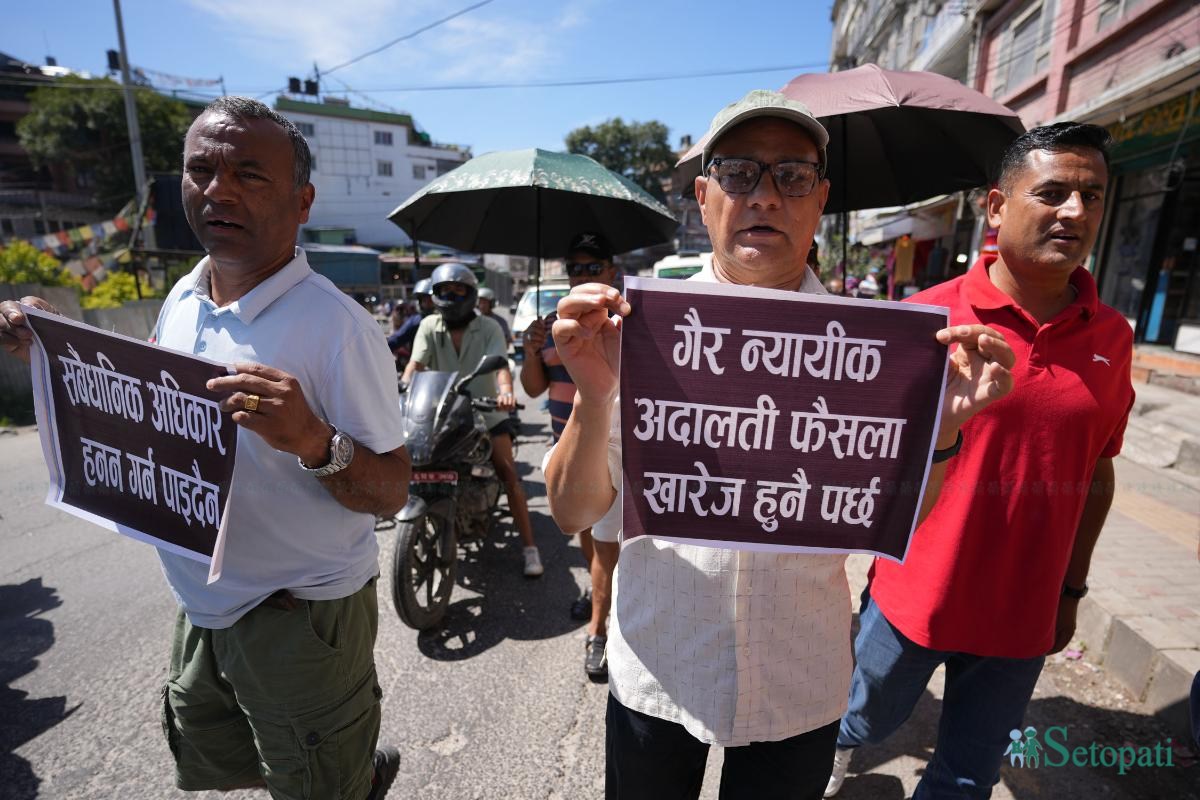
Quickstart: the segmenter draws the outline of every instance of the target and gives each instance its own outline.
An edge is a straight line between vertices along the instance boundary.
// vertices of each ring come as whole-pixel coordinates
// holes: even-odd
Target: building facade
[[[1114,138],[1106,222],[1089,264],[1100,285],[1101,299],[1126,315],[1139,342],[1169,345],[1190,352],[1200,352],[1200,63],[1200,5],[1192,0],[981,0],[886,2],[879,0],[838,0],[833,6],[834,38],[831,50],[832,70],[874,62],[886,68],[935,71],[962,81],[1016,111],[1027,128],[1068,119],[1106,126]],[[957,222],[959,233],[972,221],[975,231],[968,257],[958,236],[952,248],[957,261],[972,261],[985,237],[980,191],[963,197]],[[880,235],[877,215],[860,218],[854,240],[883,239],[899,230],[893,215],[881,221],[892,226]]]
[[[1190,0],[1013,0],[985,5],[979,14],[980,39],[974,85],[1019,113],[1027,127],[1068,119],[1106,126],[1115,138],[1106,222],[1092,260],[1102,299],[1128,318],[1139,342],[1169,345],[1188,352],[1200,352],[1200,5]]]
[[[52,85],[55,80],[74,74],[68,69],[54,65],[40,66],[30,64],[0,52],[0,242],[13,239],[27,239],[77,228],[82,225],[101,221],[106,217],[95,203],[92,176],[85,170],[79,170],[69,163],[58,163],[36,167],[18,139],[16,125],[30,110],[29,95],[38,87]]]
[[[428,135],[417,130],[410,115],[357,108],[340,99],[327,97],[321,102],[303,101],[280,95],[274,107],[298,126],[309,142],[313,157],[312,181],[317,192],[307,229],[353,229],[353,243],[386,248],[410,244],[410,237],[386,218],[389,213],[431,180],[459,166],[471,157],[469,148],[433,143]]]
[[[850,212],[848,226],[850,272],[876,269],[888,276],[888,294],[897,298],[958,274],[968,267],[983,236],[983,222],[977,194],[957,193],[935,197],[903,207]],[[935,72],[965,83],[971,69],[974,32],[973,3],[956,0],[950,2],[863,0],[836,0],[832,8],[833,34],[829,69],[837,71],[873,63],[890,70],[914,70]],[[823,275],[834,275],[842,256],[837,246],[842,235],[839,220],[829,219],[824,226]]]

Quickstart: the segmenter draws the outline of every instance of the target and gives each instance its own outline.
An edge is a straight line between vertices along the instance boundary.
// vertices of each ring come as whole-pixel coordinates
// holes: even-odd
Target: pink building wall
[[[1017,86],[1011,86],[996,94],[997,72],[1012,54],[999,51],[999,35],[1006,21],[1029,6],[1029,0],[1009,0],[985,24],[974,86],[1016,111],[1027,127],[1041,124],[1169,63],[1168,52],[1192,54],[1200,45],[1200,5],[1192,0],[1143,0],[1136,7],[1101,30],[1096,30],[1100,0],[1058,0],[1052,32],[1048,67]]]

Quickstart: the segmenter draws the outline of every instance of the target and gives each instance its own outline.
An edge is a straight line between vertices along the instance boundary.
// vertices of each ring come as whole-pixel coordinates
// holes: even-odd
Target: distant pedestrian
[[[607,623],[611,606],[611,584],[619,553],[620,511],[617,506],[594,526],[580,531],[580,546],[589,569],[591,589],[571,605],[571,617],[588,621],[585,643],[584,672],[592,680],[607,679]],[[548,390],[553,441],[557,441],[570,415],[575,393],[575,386],[559,355],[550,331],[558,315],[552,311],[545,319],[535,320],[526,331],[523,343],[525,355],[521,372],[522,385],[529,397],[537,397]],[[611,248],[602,234],[585,232],[575,236],[569,241],[566,268],[571,287],[592,283],[614,286],[618,271],[612,260]]]
[[[915,532],[903,565],[876,558],[855,648],[856,664],[827,797],[840,790],[854,748],[883,741],[907,719],[937,666],[946,665],[946,685],[936,746],[913,798],[989,797],[997,780],[1010,730],[1019,728],[1047,654],[1062,650],[1074,635],[1078,602],[1086,593],[1090,559],[1116,490],[1112,459],[1118,454],[1134,396],[1130,379],[1132,331],[1120,314],[1099,302],[1095,282],[1084,264],[1100,230],[1108,178],[1108,132],[1097,126],[1066,122],[1032,129],[1016,139],[1003,157],[999,181],[987,197],[988,223],[999,229],[997,254],[984,254],[967,274],[913,296],[912,301],[949,307],[951,326],[983,322],[1001,332],[1018,355],[1013,393],[963,426],[964,451],[947,468],[942,499]]]
[[[478,308],[481,315],[496,322],[502,329],[506,346],[511,347],[513,342],[510,325],[504,317],[495,313],[495,292],[487,287],[479,287]]]
[[[433,299],[437,312],[422,321],[415,338],[412,355],[403,375],[403,381],[407,386],[415,372],[427,369],[465,373],[474,370],[484,356],[508,354],[499,325],[476,311],[478,284],[474,273],[462,263],[441,264],[431,275]],[[506,366],[496,372],[478,376],[472,381],[471,390],[475,397],[496,397],[496,410],[484,413],[492,445],[491,462],[505,488],[510,509],[523,545],[523,574],[530,579],[540,577],[544,570],[535,541],[525,493],[516,470],[513,445],[520,428],[510,414],[516,406],[513,390],[513,376]]]
[[[878,269],[871,269],[863,279],[857,284],[857,296],[866,299],[873,299],[878,296],[881,288],[878,279]]]
[[[267,788],[274,798],[382,799],[399,771],[399,753],[393,748],[377,749],[382,691],[376,673],[378,547],[374,531],[376,515],[392,515],[405,505],[410,471],[392,363],[378,325],[364,309],[310,268],[295,239],[314,201],[308,144],[294,124],[254,99],[224,96],[210,104],[191,125],[184,143],[182,194],[185,216],[207,255],[176,284],[163,304],[154,333],[158,345],[230,364],[237,374],[209,381],[238,427],[236,471],[226,511],[228,534],[220,581],[208,584],[208,565],[159,549],[163,572],[179,605],[166,684],[161,689],[162,727],[175,765],[176,785],[186,791]],[[30,332],[16,303],[0,303],[0,345],[27,361]],[[50,308],[35,297],[25,301]]]
[[[400,327],[390,334],[387,341],[396,361],[397,370],[402,373],[411,355],[414,342],[420,322],[434,310],[430,278],[426,278],[416,282],[412,295],[416,302],[415,312],[406,317]]]

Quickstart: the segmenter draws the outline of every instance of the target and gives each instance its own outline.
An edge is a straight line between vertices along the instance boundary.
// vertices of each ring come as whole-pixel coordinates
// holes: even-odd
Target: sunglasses
[[[568,262],[566,265],[567,274],[571,277],[589,276],[594,277],[600,275],[606,268],[606,264],[602,262]]]
[[[718,158],[711,159],[707,173],[716,179],[722,191],[732,194],[745,194],[754,190],[765,171],[769,171],[779,192],[787,197],[804,197],[812,192],[820,177],[820,163],[804,161],[788,161],[769,164],[745,158]]]
[[[450,284],[436,287],[434,291],[434,296],[440,300],[448,302],[464,299],[470,291],[465,287]]]

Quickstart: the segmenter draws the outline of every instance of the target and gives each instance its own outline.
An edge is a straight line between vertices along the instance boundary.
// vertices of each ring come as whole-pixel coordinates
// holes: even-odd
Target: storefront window
[[[1101,290],[1101,300],[1130,319],[1137,319],[1140,310],[1161,209],[1164,196],[1161,190],[1161,168],[1127,174],[1124,178],[1114,212],[1114,219],[1108,245]]]

